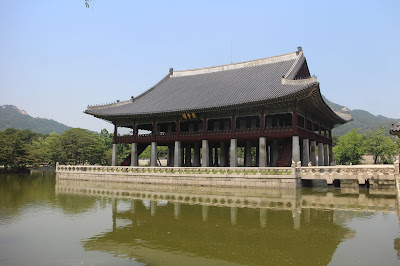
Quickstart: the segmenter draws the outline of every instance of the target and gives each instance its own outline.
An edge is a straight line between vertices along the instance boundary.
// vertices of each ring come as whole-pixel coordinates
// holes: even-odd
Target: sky
[[[171,67],[177,70],[193,69],[259,59],[296,51],[298,46],[302,47],[311,73],[318,77],[322,94],[335,103],[346,106],[351,109],[364,109],[374,114],[400,119],[400,84],[399,80],[400,46],[400,1],[359,1],[355,0],[337,1],[243,1],[225,0],[180,1],[90,0],[90,8],[85,8],[85,0],[50,0],[44,1],[18,0],[0,0],[0,105],[11,104],[28,112],[31,116],[52,119],[72,127],[80,127],[95,131],[105,128],[112,130],[111,124],[83,113],[88,105],[109,103],[137,96],[154,85],[166,75]]]

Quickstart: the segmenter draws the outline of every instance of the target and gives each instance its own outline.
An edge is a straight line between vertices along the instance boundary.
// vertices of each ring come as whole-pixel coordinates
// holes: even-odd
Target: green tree
[[[397,138],[396,141],[397,147],[397,151],[400,152],[400,138]]]
[[[80,128],[74,128],[64,132],[61,136],[61,141],[63,149],[62,163],[73,164],[81,164],[85,163],[96,164],[98,163],[101,164],[104,154],[104,144],[101,139],[99,135]]]
[[[337,135],[333,135],[332,138],[332,145],[334,148],[337,144],[339,140],[339,136]]]
[[[366,152],[372,155],[374,159],[374,164],[378,163],[378,158],[380,158],[382,163],[393,163],[393,157],[397,154],[398,148],[395,142],[391,137],[385,135],[385,128],[381,128],[373,131],[369,131],[366,135],[365,141],[364,145],[365,145]]]
[[[102,129],[99,135],[102,142],[104,146],[104,153],[103,157],[102,164],[107,165],[111,165],[112,159],[112,150],[113,138],[113,134],[108,132],[108,130],[106,129]]]
[[[25,159],[28,153],[26,145],[23,140],[22,135],[18,133],[21,130],[13,129],[7,129],[0,132],[0,164],[6,167],[17,168],[23,168],[26,160]]]
[[[44,140],[43,151],[43,152],[48,160],[52,163],[61,162],[65,161],[65,154],[62,142],[61,136],[55,133],[50,133],[48,137]]]
[[[366,153],[363,146],[363,142],[364,136],[358,133],[357,129],[353,129],[353,130],[339,138],[337,145],[334,147],[335,161],[336,164],[345,164],[349,163],[354,164],[361,164],[362,156]]]

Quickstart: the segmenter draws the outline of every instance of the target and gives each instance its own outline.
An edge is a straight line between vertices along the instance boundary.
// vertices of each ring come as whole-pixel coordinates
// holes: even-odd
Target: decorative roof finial
[[[169,71],[170,75],[173,75],[173,68],[170,68]]]

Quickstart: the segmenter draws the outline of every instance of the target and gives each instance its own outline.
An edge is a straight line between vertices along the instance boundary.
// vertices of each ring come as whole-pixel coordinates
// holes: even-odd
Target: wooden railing
[[[162,143],[165,142],[172,142],[173,140],[192,141],[200,141],[203,139],[207,139],[211,141],[217,141],[228,140],[232,138],[245,139],[254,139],[258,138],[262,136],[271,137],[289,137],[293,135],[294,130],[294,126],[288,126],[286,127],[268,127],[263,130],[260,128],[251,128],[231,130],[209,130],[205,132],[201,131],[189,132],[181,132],[177,133],[175,132],[156,134],[152,134],[124,136],[118,136],[114,137],[114,142],[117,143],[134,143],[132,142],[141,143],[155,141]]]

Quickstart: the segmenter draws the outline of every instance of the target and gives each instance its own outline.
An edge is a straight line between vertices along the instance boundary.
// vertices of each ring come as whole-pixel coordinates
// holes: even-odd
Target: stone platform
[[[189,186],[231,187],[280,188],[298,188],[308,183],[313,185],[324,186],[333,185],[344,188],[357,188],[361,185],[374,189],[394,189],[396,185],[395,181],[399,174],[398,162],[393,165],[367,165],[345,166],[334,166],[302,167],[299,162],[296,166],[293,162],[292,167],[152,167],[118,166],[56,165],[57,179],[83,180],[148,184],[184,185]]]

